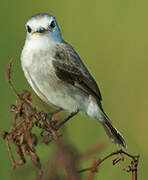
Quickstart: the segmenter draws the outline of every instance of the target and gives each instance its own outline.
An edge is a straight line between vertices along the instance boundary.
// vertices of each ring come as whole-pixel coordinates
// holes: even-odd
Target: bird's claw
[[[43,120],[47,120],[50,121],[52,117],[52,113],[47,113],[41,112],[40,114]]]

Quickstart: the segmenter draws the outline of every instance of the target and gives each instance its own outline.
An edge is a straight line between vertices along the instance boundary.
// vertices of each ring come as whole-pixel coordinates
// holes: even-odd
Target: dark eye
[[[32,30],[33,29],[29,28],[31,27],[27,25],[27,30],[30,34]]]
[[[53,20],[50,25],[51,28],[54,28],[56,25],[55,21]]]

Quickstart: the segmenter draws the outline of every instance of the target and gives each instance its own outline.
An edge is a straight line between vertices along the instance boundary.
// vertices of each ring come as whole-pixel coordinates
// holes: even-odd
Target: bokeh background
[[[62,31],[64,39],[70,43],[79,54],[98,83],[103,97],[103,106],[108,115],[116,126],[123,134],[126,140],[128,147],[127,151],[133,154],[141,154],[138,175],[140,179],[146,179],[147,175],[146,171],[148,166],[148,145],[147,141],[148,135],[148,13],[147,9],[148,5],[148,1],[144,0],[140,1],[136,0],[126,0],[122,1],[116,0],[101,1],[95,0],[91,1],[49,0],[40,1],[30,0],[14,0],[12,1],[6,0],[1,2],[0,11],[0,89],[0,131],[8,130],[11,123],[11,116],[9,109],[10,104],[15,103],[16,96],[11,92],[5,77],[6,68],[10,57],[13,57],[13,65],[12,78],[18,91],[25,89],[31,90],[22,72],[20,64],[20,55],[25,39],[25,24],[27,20],[31,15],[42,12],[47,12],[55,16]],[[94,120],[80,114],[66,124],[66,134],[73,145],[78,151],[82,152],[98,141],[105,141],[106,146],[99,156],[102,156],[117,149],[118,148],[109,141],[100,125]],[[95,177],[95,179],[131,179],[130,175],[122,170],[123,166],[122,164],[112,168],[111,160],[107,160],[101,167],[100,171]],[[16,172],[11,170],[11,165],[4,142],[0,140],[0,179],[6,180],[17,179]],[[38,151],[42,159],[42,164],[46,163],[46,158],[50,151],[50,144],[48,147],[41,144]],[[34,168],[30,174],[20,175],[18,179],[22,180],[25,178],[34,179]],[[37,101],[35,95],[33,95],[35,101]]]

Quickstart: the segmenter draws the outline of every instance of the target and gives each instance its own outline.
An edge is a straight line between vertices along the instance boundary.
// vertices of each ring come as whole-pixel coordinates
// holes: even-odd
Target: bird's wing
[[[75,87],[78,88],[89,95],[92,95],[96,99],[99,104],[102,99],[100,91],[95,81],[83,63],[78,55],[74,50],[68,43],[64,42],[59,44],[58,44],[55,49],[55,56],[53,61],[53,65],[55,69],[55,72],[58,78],[68,83],[69,83]]]

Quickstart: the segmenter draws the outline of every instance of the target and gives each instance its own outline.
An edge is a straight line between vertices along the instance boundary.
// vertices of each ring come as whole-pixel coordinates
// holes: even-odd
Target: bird
[[[102,97],[98,86],[95,80],[90,73],[82,61],[80,57],[69,43],[63,40],[62,34],[55,17],[47,13],[40,13],[30,17],[26,24],[26,39],[21,54],[21,65],[25,76],[34,91],[39,97],[42,101],[48,104],[51,104],[64,110],[70,113],[69,117],[74,116],[80,111],[90,118],[95,119],[100,122],[104,129],[106,133],[113,143],[125,148],[126,144],[124,138],[120,133],[113,125],[103,109],[102,104]]]

